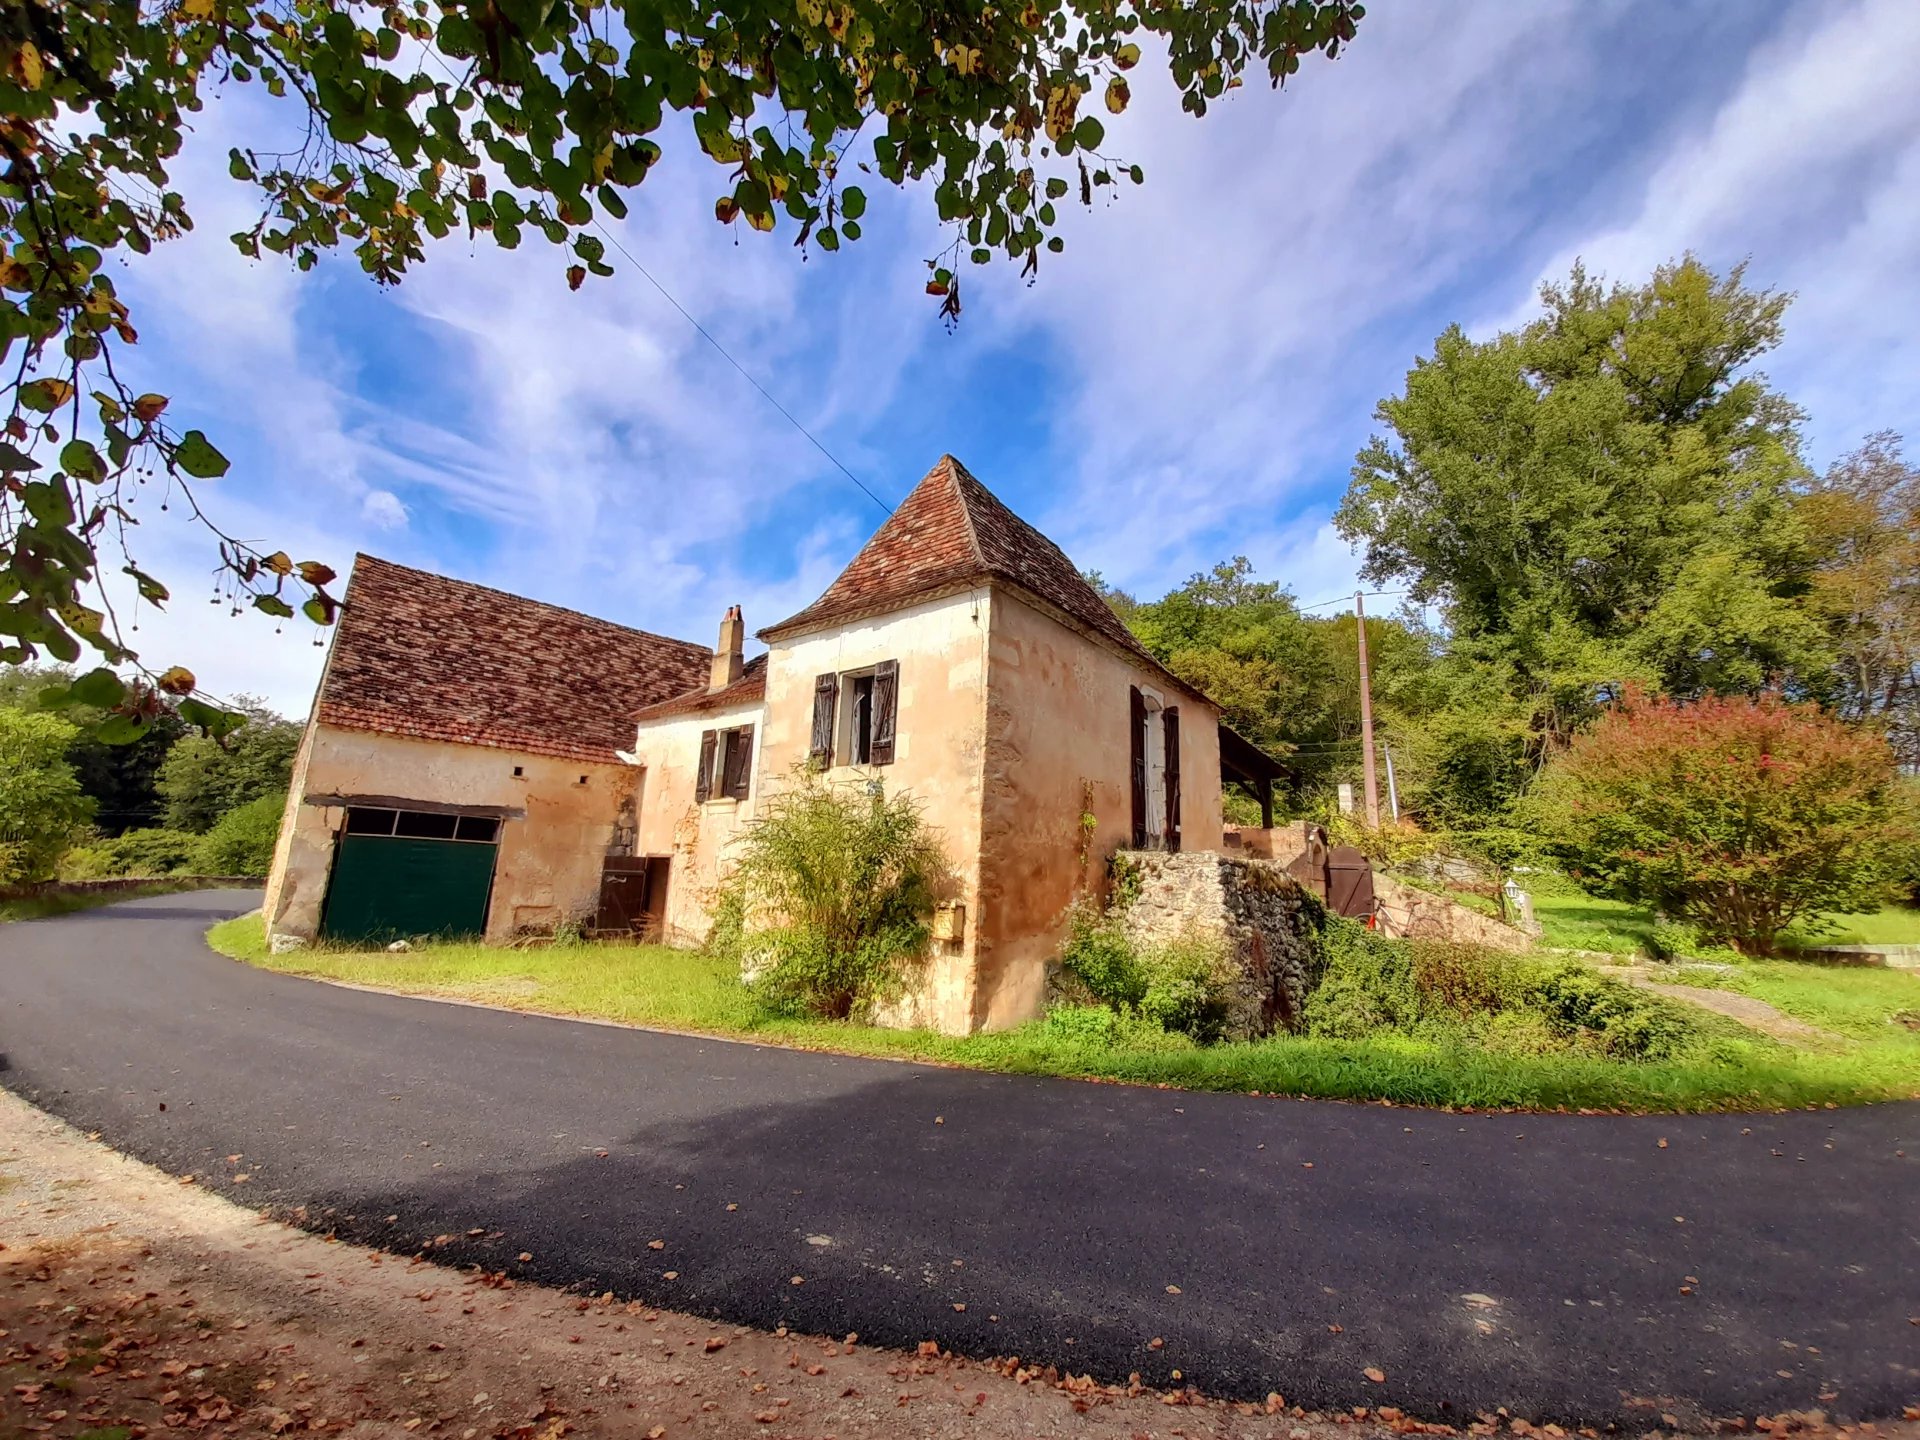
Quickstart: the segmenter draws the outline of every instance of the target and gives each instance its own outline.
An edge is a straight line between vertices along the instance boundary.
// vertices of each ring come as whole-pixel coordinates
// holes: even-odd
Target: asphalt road
[[[1023,1358],[1109,1379],[1188,1380],[1211,1392],[1321,1406],[1388,1404],[1439,1419],[1502,1406],[1540,1420],[1634,1424],[1818,1406],[1838,1416],[1883,1416],[1920,1398],[1920,1106],[1699,1118],[1473,1115],[1038,1080],[793,1052],[383,996],[259,972],[209,952],[204,926],[258,903],[247,891],[141,900],[55,920],[0,925],[0,1083],[129,1153],[343,1237],[406,1251],[448,1235],[436,1257],[753,1324]]]

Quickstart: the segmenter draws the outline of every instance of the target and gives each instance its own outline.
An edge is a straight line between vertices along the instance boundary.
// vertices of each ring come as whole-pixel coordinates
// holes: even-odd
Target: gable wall
[[[917,604],[886,616],[839,625],[774,646],[769,656],[765,732],[759,778],[773,788],[809,758],[815,683],[819,674],[859,670],[888,659],[899,662],[895,760],[891,765],[856,769],[837,762],[828,778],[845,784],[878,777],[891,795],[911,792],[953,863],[949,895],[966,906],[965,933],[957,945],[938,945],[914,994],[884,1018],[891,1024],[922,1024],[955,1033],[971,1028],[983,783],[988,637],[991,620],[991,598],[984,588]]]
[[[1064,939],[1069,909],[1079,897],[1101,898],[1108,856],[1132,844],[1130,686],[1152,691],[1180,709],[1181,837],[1185,850],[1218,849],[1222,842],[1217,709],[1169,684],[1163,675],[1092,641],[1007,591],[995,590],[992,614],[981,849],[979,955],[972,1020],[975,1027],[1000,1028],[1032,1018],[1044,1010],[1046,977]],[[1092,815],[1092,828],[1083,831],[1082,814]]]

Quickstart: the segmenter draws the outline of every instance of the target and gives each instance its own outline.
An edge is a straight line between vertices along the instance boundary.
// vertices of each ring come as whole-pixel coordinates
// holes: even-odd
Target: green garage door
[[[322,924],[324,938],[352,943],[429,935],[477,935],[484,932],[497,851],[497,819],[354,807],[338,846]]]

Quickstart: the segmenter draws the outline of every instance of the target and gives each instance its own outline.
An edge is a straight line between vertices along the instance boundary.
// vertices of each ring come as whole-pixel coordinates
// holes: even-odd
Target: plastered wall
[[[991,631],[981,846],[979,951],[971,1020],[975,1028],[1005,1027],[1039,1015],[1044,1007],[1047,970],[1058,954],[1070,908],[1079,896],[1096,896],[1104,881],[1106,858],[1132,842],[1130,687],[1138,685],[1180,709],[1181,818],[1184,848],[1214,850],[1222,844],[1217,710],[1148,668],[1092,641],[1014,595],[996,592]]]
[[[757,704],[647,722],[639,726],[633,753],[642,766],[637,794],[638,830],[635,854],[671,857],[665,920],[667,943],[683,945],[701,944],[710,929],[712,909],[734,837],[754,815],[763,787],[765,707]],[[748,725],[755,727],[749,794],[745,802],[717,795],[701,805],[696,800],[701,737],[706,730],[723,730]]]
[[[293,787],[265,899],[269,933],[287,943],[317,937],[336,838],[347,817],[344,806],[310,804],[312,796],[388,796],[446,805],[493,806],[520,812],[503,821],[486,938],[504,939],[523,926],[547,927],[565,919],[589,915],[597,904],[601,870],[623,802],[631,801],[638,774],[630,767],[522,754],[499,749],[416,740],[310,724],[297,759]]]
[[[794,767],[806,763],[810,747],[814,688],[818,675],[860,670],[887,659],[899,662],[895,760],[889,766],[860,768],[836,764],[828,778],[844,784],[879,778],[891,794],[911,792],[950,857],[949,896],[965,906],[965,931],[958,942],[939,944],[910,996],[882,1017],[887,1023],[925,1025],[957,1034],[973,1027],[973,979],[985,748],[987,650],[993,605],[985,588],[935,600],[882,617],[796,638],[771,650],[769,662],[762,778],[769,787],[785,784]]]

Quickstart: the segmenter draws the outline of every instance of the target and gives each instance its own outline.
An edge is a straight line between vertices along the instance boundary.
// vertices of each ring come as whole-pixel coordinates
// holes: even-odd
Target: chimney
[[[720,625],[718,642],[713,656],[709,692],[716,692],[738,680],[743,673],[743,654],[744,624],[740,607],[736,604],[728,609]]]

